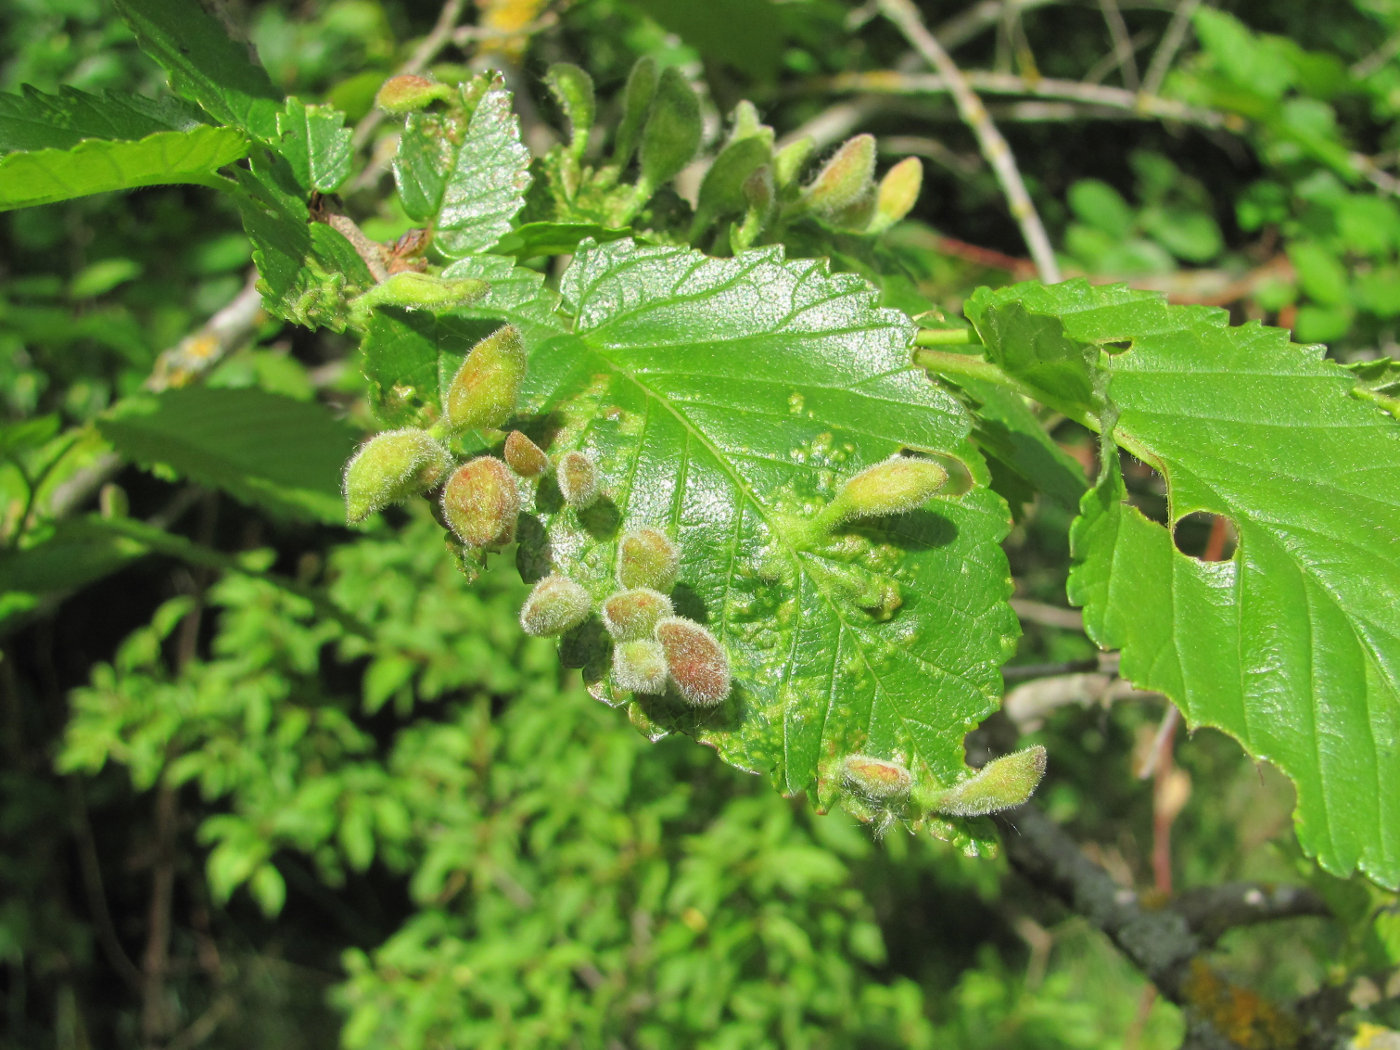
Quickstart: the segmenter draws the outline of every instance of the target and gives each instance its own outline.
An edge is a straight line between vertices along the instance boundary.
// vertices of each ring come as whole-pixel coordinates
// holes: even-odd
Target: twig
[[[991,121],[984,107],[949,55],[927,29],[911,0],[880,0],[882,13],[894,23],[915,48],[938,72],[948,85],[962,118],[974,132],[982,152],[998,177],[1012,214],[1018,224],[1042,280],[1053,284],[1060,279],[1059,269],[1048,236],[1025,186],[1009,146]]]
[[[1103,868],[1089,859],[1070,835],[1032,805],[1024,805],[995,817],[1009,861],[1034,887],[1057,897],[1108,936],[1128,959],[1171,1001],[1181,1006],[1187,1025],[1187,1047],[1236,1048],[1243,1046],[1327,1046],[1344,1044],[1339,1032],[1305,1033],[1295,1013],[1227,981],[1204,960],[1205,945],[1184,915],[1172,908],[1146,908],[1135,891],[1117,884]]]
[[[1135,92],[1113,86],[1058,79],[1021,76],[1017,74],[981,71],[959,71],[959,75],[971,89],[984,94],[1021,95],[1050,100],[1066,100],[1123,112],[1139,119],[1171,120],[1213,129],[1241,130],[1244,126],[1244,118],[1162,97],[1145,91]],[[895,70],[877,70],[858,73],[839,74],[813,82],[812,88],[819,90],[863,92],[877,95],[955,94],[956,90],[943,71],[933,74],[907,73]]]
[[[1080,611],[1028,599],[1012,598],[1010,602],[1012,608],[1021,619],[1030,621],[1044,626],[1077,632],[1084,632],[1083,616]]]
[[[1169,906],[1184,918],[1193,931],[1207,944],[1212,944],[1229,929],[1294,917],[1328,917],[1332,914],[1325,901],[1310,888],[1245,882],[1233,882],[1190,889],[1177,894]]]
[[[1182,0],[1175,9],[1172,19],[1150,63],[1141,85],[1141,90],[1145,95],[1156,96],[1177,53],[1184,40],[1193,14],[1201,0]]]
[[[1112,56],[1115,68],[1122,68],[1124,85],[1130,90],[1137,91],[1139,86],[1139,76],[1134,53],[1134,45],[1116,0],[1098,0],[1113,43]]]
[[[256,287],[256,273],[251,273],[241,292],[200,327],[177,344],[161,353],[151,374],[143,385],[147,391],[158,392],[172,386],[186,385],[206,375],[233,350],[244,343],[264,317],[261,296]],[[52,518],[65,518],[88,502],[97,491],[118,472],[123,462],[120,456],[110,453],[101,456],[54,488],[42,512]]]

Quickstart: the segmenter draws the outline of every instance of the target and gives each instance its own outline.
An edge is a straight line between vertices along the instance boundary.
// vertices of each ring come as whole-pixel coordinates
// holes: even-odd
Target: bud
[[[504,457],[507,464],[521,477],[532,478],[543,474],[548,466],[548,461],[543,451],[525,435],[516,429],[507,434],[504,446]]]
[[[662,646],[668,671],[682,697],[693,705],[707,707],[717,705],[729,695],[731,681],[727,655],[709,630],[697,623],[681,617],[668,617],[657,623],[654,637]]]
[[[453,433],[473,428],[497,428],[515,411],[520,387],[526,371],[526,353],[519,330],[513,325],[506,325],[477,343],[464,360],[449,386],[444,405],[444,422]]]
[[[520,505],[515,479],[501,461],[489,456],[482,456],[469,461],[457,470],[447,482],[442,495],[443,514],[452,530],[465,545],[478,548],[503,546],[511,542]]]
[[[931,809],[943,814],[962,817],[982,816],[1020,805],[1030,797],[1044,774],[1046,763],[1046,749],[1037,745],[991,761],[970,778],[961,782],[933,801]]]
[[[804,197],[811,208],[821,214],[830,216],[856,203],[873,188],[876,146],[874,136],[862,133],[846,141],[830,159],[804,191]]]
[[[612,670],[613,681],[619,688],[636,693],[664,693],[669,676],[662,644],[650,639],[622,641],[614,650]]]
[[[657,88],[658,72],[656,61],[649,56],[642,56],[632,67],[624,90],[622,115],[616,135],[612,163],[621,169],[628,163],[636,147],[637,139]]]
[[[452,87],[421,76],[404,74],[392,77],[381,86],[374,103],[377,108],[394,115],[401,115],[423,109],[434,102],[451,98]]]
[[[896,455],[864,470],[850,478],[843,484],[830,504],[822,510],[815,520],[816,527],[824,530],[852,519],[909,512],[920,507],[944,485],[948,478],[947,471],[934,460]]]
[[[661,73],[652,107],[642,131],[639,153],[640,173],[638,184],[639,196],[647,196],[682,170],[694,156],[700,143],[702,123],[698,98],[681,72],[672,66]]]
[[[679,570],[679,547],[657,529],[644,528],[624,535],[619,545],[618,582],[625,588],[649,588],[667,594],[674,586]]]
[[[411,428],[384,432],[364,443],[347,464],[343,479],[343,490],[349,523],[358,522],[389,505],[405,500],[436,485],[451,467],[452,461],[448,452],[425,431]]]
[[[651,637],[657,624],[661,619],[673,616],[674,612],[670,599],[664,593],[643,587],[617,593],[608,598],[602,605],[602,617],[605,628],[613,638],[624,641]]]
[[[556,471],[557,483],[567,504],[581,511],[593,504],[598,499],[598,471],[592,459],[584,452],[570,451],[561,458]]]
[[[596,114],[596,105],[593,81],[589,74],[579,66],[568,63],[557,63],[550,66],[544,78],[547,86],[559,105],[569,123],[570,137],[569,151],[576,157],[581,157],[586,150]]]
[[[582,586],[565,576],[555,574],[544,577],[536,584],[522,607],[519,621],[526,633],[537,636],[552,636],[562,634],[578,626],[587,618],[591,609],[591,600]]]
[[[350,305],[352,317],[356,324],[364,326],[371,310],[385,306],[393,306],[411,310],[421,309],[443,311],[467,305],[481,298],[489,289],[487,282],[477,278],[448,279],[412,270],[403,270],[390,275],[355,298]]]
[[[879,233],[905,217],[917,202],[922,182],[922,164],[917,157],[908,157],[898,163],[881,179],[876,194],[875,213],[867,228],[869,233]]]
[[[749,137],[732,141],[724,147],[711,164],[702,181],[698,192],[696,216],[692,226],[693,231],[702,232],[716,216],[744,212],[749,205],[747,181],[761,168],[765,167],[771,156],[770,144],[760,137]]]
[[[842,778],[851,788],[872,799],[887,800],[903,799],[909,794],[913,781],[909,770],[900,763],[859,754],[849,754],[842,763]]]

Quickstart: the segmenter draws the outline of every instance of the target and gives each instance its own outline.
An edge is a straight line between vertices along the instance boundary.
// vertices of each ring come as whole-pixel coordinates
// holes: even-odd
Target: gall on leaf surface
[[[555,424],[550,453],[585,448],[597,462],[607,495],[582,513],[568,511],[547,485],[526,509],[544,528],[522,535],[520,561],[527,578],[566,571],[601,602],[616,590],[620,540],[630,532],[650,527],[674,538],[682,554],[672,600],[677,614],[707,626],[728,655],[734,686],[722,704],[700,711],[674,695],[632,695],[614,686],[606,637],[570,639],[563,652],[600,700],[627,708],[634,723],[651,738],[682,730],[715,747],[725,762],[767,774],[785,794],[807,794],[825,809],[844,792],[840,762],[850,752],[900,756],[916,774],[950,784],[965,775],[962,737],[999,704],[1000,668],[1018,630],[1009,608],[1010,575],[999,543],[1010,525],[1005,504],[986,487],[986,468],[966,440],[970,423],[957,401],[909,365],[912,326],[900,312],[877,308],[875,292],[859,277],[830,273],[822,260],[789,260],[775,247],[717,260],[683,248],[642,246],[624,241],[584,248],[564,276],[561,289],[575,329],[533,347],[522,411],[543,413]],[[845,525],[835,532],[836,550],[803,548],[796,524],[831,499],[842,480],[906,447],[961,459],[974,481],[969,490],[910,513]],[[833,567],[868,574],[895,587],[902,601],[888,617],[872,615],[831,584]]]
[[[1170,522],[1201,511],[1227,516],[1238,532],[1238,546],[1230,560],[1204,563],[1178,551],[1168,530],[1129,505],[1117,460],[1083,499],[1071,537],[1075,562],[1069,582],[1070,600],[1085,607],[1086,629],[1100,646],[1122,648],[1122,673],[1141,687],[1162,691],[1178,704],[1192,726],[1214,726],[1234,736],[1253,756],[1276,764],[1296,785],[1295,827],[1303,848],[1335,875],[1360,869],[1385,886],[1400,886],[1400,439],[1396,421],[1351,393],[1356,379],[1313,347],[1291,344],[1286,332],[1253,324],[1231,328],[1224,310],[1169,306],[1155,294],[1075,282],[1053,287],[1026,285],[976,293],[966,308],[993,361],[1069,409],[1116,417],[1112,436],[1161,472],[1167,483]]]

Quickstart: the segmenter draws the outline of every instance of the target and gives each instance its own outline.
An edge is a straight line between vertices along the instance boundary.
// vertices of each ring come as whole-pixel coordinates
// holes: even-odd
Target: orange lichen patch
[[[1162,890],[1154,888],[1142,890],[1138,897],[1138,904],[1147,911],[1158,911],[1166,907],[1170,900],[1170,895]]]
[[[1296,1019],[1253,992],[1234,985],[1224,979],[1202,960],[1194,958],[1182,987],[1183,1005],[1198,1012],[1235,1046],[1247,1050],[1284,1050],[1296,1046],[1301,1035],[1301,1029]]]

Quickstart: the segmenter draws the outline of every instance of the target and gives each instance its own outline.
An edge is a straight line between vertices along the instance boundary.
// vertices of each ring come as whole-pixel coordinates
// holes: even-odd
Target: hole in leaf
[[[1118,341],[1112,341],[1101,344],[1101,348],[1110,355],[1116,355],[1131,349],[1133,344],[1131,340],[1120,340]]]
[[[1200,561],[1210,562],[1229,560],[1237,546],[1237,532],[1232,522],[1227,517],[1207,512],[1195,512],[1180,518],[1173,528],[1173,540],[1176,547],[1181,553]]]

